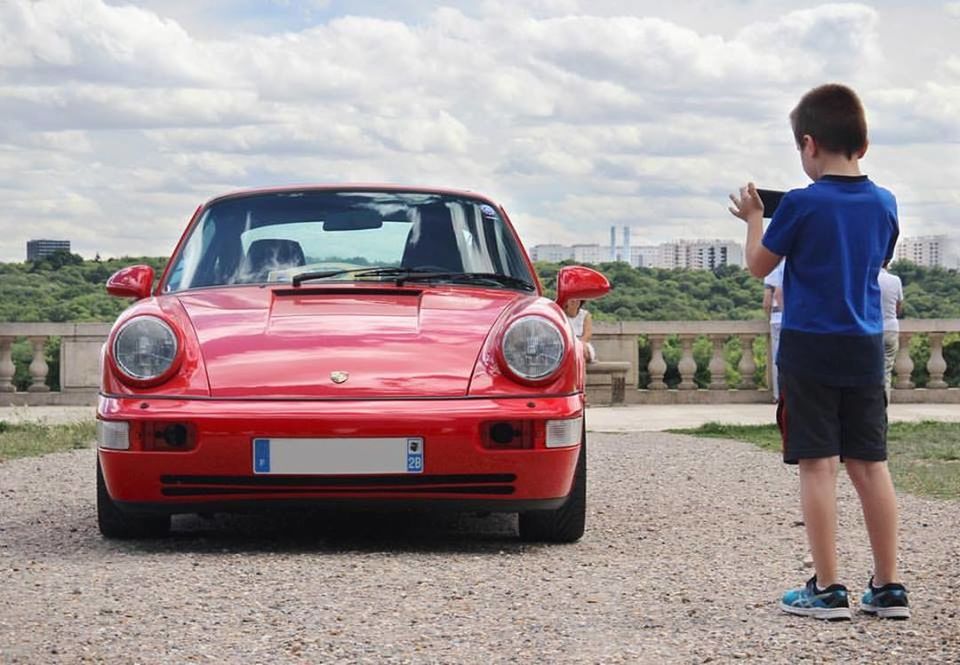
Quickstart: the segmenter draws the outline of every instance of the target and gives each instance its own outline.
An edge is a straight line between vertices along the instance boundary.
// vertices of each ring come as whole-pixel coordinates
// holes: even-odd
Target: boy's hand
[[[730,198],[734,205],[728,208],[734,216],[738,217],[747,222],[758,218],[762,224],[763,210],[765,209],[753,182],[748,182],[746,186],[740,188],[738,198],[735,194],[730,194]]]

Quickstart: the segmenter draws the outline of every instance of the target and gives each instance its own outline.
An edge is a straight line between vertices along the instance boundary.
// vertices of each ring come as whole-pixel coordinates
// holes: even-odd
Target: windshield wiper
[[[495,273],[482,273],[451,272],[447,273],[436,273],[414,274],[404,278],[405,281],[423,281],[436,279],[453,282],[470,283],[483,283],[518,288],[528,291],[535,291],[534,285],[528,281],[521,278]]]
[[[297,274],[292,277],[292,286],[299,287],[303,281],[318,279],[324,279],[342,275],[351,274],[358,277],[398,277],[398,284],[404,279],[411,275],[426,276],[440,273],[425,268],[377,267],[375,268],[361,268],[325,271],[310,271]]]

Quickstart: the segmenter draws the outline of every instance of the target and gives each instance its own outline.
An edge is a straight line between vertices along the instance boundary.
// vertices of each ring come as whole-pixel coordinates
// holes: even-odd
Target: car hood
[[[476,359],[494,323],[513,301],[537,296],[510,291],[469,288],[440,289],[347,287],[329,288],[283,288],[236,287],[177,295],[194,326],[213,397],[359,398],[368,397],[453,397],[467,394]]]

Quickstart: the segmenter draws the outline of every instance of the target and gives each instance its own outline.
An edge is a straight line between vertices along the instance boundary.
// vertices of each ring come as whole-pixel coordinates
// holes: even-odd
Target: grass
[[[923,421],[919,422],[896,422],[890,424],[888,434],[889,467],[896,487],[902,491],[925,496],[947,499],[960,499],[960,423]],[[704,437],[733,439],[748,442],[766,450],[781,452],[780,433],[775,425],[748,426],[744,425],[728,425],[712,422],[695,429],[670,430],[674,432]]]
[[[37,456],[46,454],[90,447],[96,439],[95,422],[84,422],[54,425],[48,425],[29,422],[15,423],[0,420],[0,462],[21,457]]]

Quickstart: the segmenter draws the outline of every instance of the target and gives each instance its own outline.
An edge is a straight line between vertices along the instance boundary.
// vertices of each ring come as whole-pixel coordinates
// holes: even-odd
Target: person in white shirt
[[[781,327],[783,303],[783,290],[782,286],[784,266],[784,259],[764,278],[764,289],[763,308],[765,313],[769,316],[771,345],[770,362],[771,389],[774,403],[779,402],[779,393],[777,359]]]
[[[878,281],[881,292],[881,299],[883,314],[883,335],[885,358],[885,386],[887,403],[890,403],[892,380],[892,372],[899,347],[899,323],[898,319],[902,314],[903,299],[904,299],[901,278],[886,271],[888,263],[885,263],[878,275]]]
[[[589,311],[583,308],[584,300],[573,299],[568,301],[565,305],[564,310],[570,322],[576,336],[582,340],[585,359],[587,363],[595,362],[597,358],[595,349],[590,341],[592,337],[592,317]]]

